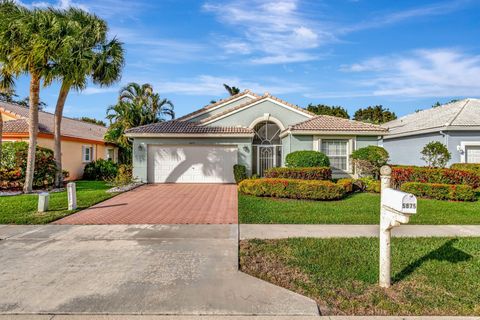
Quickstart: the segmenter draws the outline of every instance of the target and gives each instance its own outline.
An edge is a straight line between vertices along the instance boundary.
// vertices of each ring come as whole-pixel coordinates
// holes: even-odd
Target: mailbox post
[[[74,210],[77,208],[76,189],[76,184],[73,182],[71,182],[67,184],[67,191],[68,205],[68,209],[69,211]]]
[[[388,166],[383,166],[380,171],[381,175],[381,193],[380,232],[379,236],[380,244],[380,261],[379,286],[386,288],[390,287],[391,283],[391,229],[402,224],[408,223],[411,215],[416,213],[417,201],[414,195],[396,190],[390,188],[391,174],[391,168]]]

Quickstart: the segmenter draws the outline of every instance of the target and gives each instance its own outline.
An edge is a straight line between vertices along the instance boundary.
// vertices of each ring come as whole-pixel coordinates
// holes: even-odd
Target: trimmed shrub
[[[308,167],[330,167],[330,162],[328,158],[324,153],[316,151],[310,151],[304,150],[306,151],[297,151],[290,153],[286,156],[286,167],[297,167],[301,168]]]
[[[406,182],[401,186],[401,190],[405,192],[411,193],[417,196],[440,200],[472,201],[476,201],[477,199],[475,190],[471,186],[465,185],[442,184],[432,183]]]
[[[351,156],[354,165],[357,171],[361,175],[370,175],[376,177],[380,176],[379,175],[380,168],[387,163],[389,156],[388,152],[382,147],[376,146],[366,146],[368,147],[361,148],[354,151]]]
[[[247,179],[247,171],[245,166],[237,164],[233,166],[233,168],[234,178],[237,184],[246,179]]]
[[[265,175],[266,178],[284,178],[291,179],[314,180],[332,180],[332,172],[330,168],[326,167],[297,168],[290,168],[278,167],[276,168],[272,168],[267,171]]]
[[[128,185],[131,183],[135,182],[135,178],[134,180],[132,172],[133,168],[132,165],[122,164],[121,163],[118,167],[118,171],[116,175],[113,179],[109,179],[109,184],[110,184],[116,187],[120,187]]]
[[[2,145],[2,157],[0,163],[0,188],[5,189],[18,189],[22,188],[25,180],[28,151],[28,143],[24,142],[4,142]],[[55,175],[57,171],[52,150],[36,146],[34,178],[33,181],[33,187],[38,188],[50,187],[54,183]]]
[[[245,194],[261,197],[273,197],[297,199],[322,200],[335,200],[343,198],[347,194],[343,185],[334,183],[330,181],[318,180],[279,179],[269,178],[262,178],[260,179],[249,179],[242,181],[239,185],[239,191]]]
[[[477,174],[480,174],[480,163],[455,163],[450,166],[451,169],[462,170],[471,170],[477,172]]]
[[[118,171],[118,165],[110,160],[98,159],[87,164],[84,169],[83,178],[85,180],[101,180],[105,181],[114,179],[117,175]]]
[[[353,192],[353,187],[354,179],[348,178],[342,178],[337,181],[337,185],[341,185],[344,189],[346,193],[350,193]]]
[[[417,167],[392,167],[392,183],[395,188],[400,188],[403,183],[410,182],[433,183],[444,184],[468,185],[475,189],[480,186],[480,175],[470,170],[462,170],[439,168]]]
[[[421,152],[422,156],[421,159],[425,161],[429,167],[445,167],[448,162],[451,158],[451,154],[446,146],[440,142],[436,141],[432,141],[425,145]]]
[[[365,177],[355,180],[354,184],[354,188],[358,189],[358,190],[367,192],[376,193],[380,193],[381,189],[381,185],[379,180],[376,180],[368,177]]]

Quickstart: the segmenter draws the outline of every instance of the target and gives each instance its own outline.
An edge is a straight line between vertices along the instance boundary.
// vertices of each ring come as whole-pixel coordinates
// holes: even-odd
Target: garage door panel
[[[470,146],[466,147],[466,157],[467,163],[480,163],[480,146]]]
[[[150,145],[148,148],[148,178],[149,182],[160,183],[168,182],[169,183],[234,183],[233,170],[233,165],[237,163],[237,148],[232,146],[172,146]]]

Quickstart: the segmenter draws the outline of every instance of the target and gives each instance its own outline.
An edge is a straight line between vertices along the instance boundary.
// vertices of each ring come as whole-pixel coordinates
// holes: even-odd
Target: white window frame
[[[116,162],[115,148],[111,147],[107,147],[106,149],[105,147],[105,159],[107,160],[111,160],[112,162]],[[109,154],[110,150],[112,153],[112,158],[109,158]]]
[[[461,163],[466,163],[466,158],[467,152],[466,148],[472,146],[480,146],[480,141],[462,141],[461,144]]]
[[[351,162],[351,155],[353,151],[355,148],[355,137],[349,136],[314,136],[313,143],[313,150],[317,151],[322,152],[321,148],[322,144],[322,140],[346,140],[347,142],[347,168],[346,170],[334,169],[334,172],[341,172],[346,173],[353,174],[353,166]]]
[[[82,162],[85,163],[89,163],[93,161],[93,159],[94,149],[92,145],[83,145],[82,148]],[[89,158],[87,161],[86,157],[87,153],[86,150],[89,149]]]

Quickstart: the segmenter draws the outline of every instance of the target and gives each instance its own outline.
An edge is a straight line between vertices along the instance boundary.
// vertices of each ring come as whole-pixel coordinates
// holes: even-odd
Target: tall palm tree
[[[29,73],[30,77],[29,94],[29,143],[26,174],[24,185],[24,192],[28,193],[32,191],[38,128],[38,109],[41,81],[49,70],[53,59],[72,39],[64,36],[63,24],[53,15],[49,14],[47,10],[30,10],[18,5],[10,0],[0,2],[0,61],[5,72],[13,76]]]
[[[154,93],[152,86],[148,84],[141,85],[136,83],[130,83],[120,90],[118,103],[112,106],[107,109],[107,118],[110,122],[110,126],[106,134],[105,138],[110,141],[115,142],[124,150],[124,161],[129,163],[131,152],[131,143],[124,134],[124,131],[133,127],[164,121],[168,119],[174,119],[175,116],[173,103],[169,100],[161,97],[158,93]]]
[[[76,8],[71,8],[65,11],[50,11],[55,15],[66,25],[67,34],[75,40],[61,52],[55,60],[49,73],[46,77],[46,84],[55,79],[62,81],[56,105],[54,117],[54,156],[57,167],[57,171],[55,179],[55,186],[60,187],[63,181],[61,154],[61,123],[66,99],[71,89],[80,91],[86,88],[89,79],[101,86],[107,86],[119,80],[121,76],[121,71],[124,64],[124,51],[122,45],[117,39],[106,40],[107,26],[105,22],[96,16]]]
[[[240,93],[240,89],[238,87],[230,86],[226,84],[223,84],[223,85],[227,91],[230,95],[231,96],[235,95],[239,93]]]

